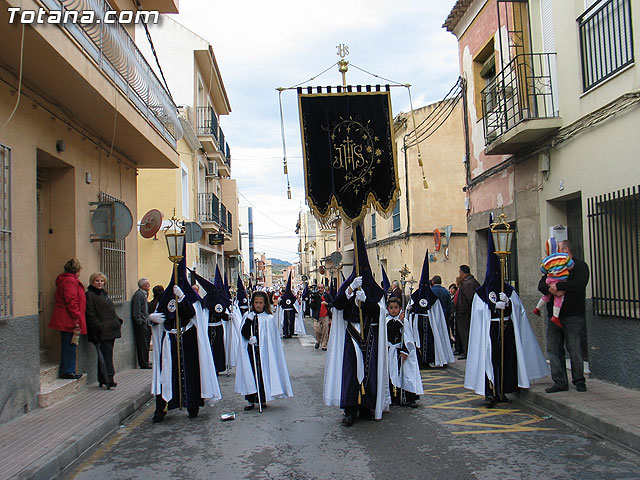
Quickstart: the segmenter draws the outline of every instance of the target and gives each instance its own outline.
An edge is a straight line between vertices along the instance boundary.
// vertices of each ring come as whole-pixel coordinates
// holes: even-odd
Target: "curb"
[[[552,399],[546,394],[525,389],[521,389],[517,397],[521,402],[537,407],[542,408],[562,418],[580,426],[636,452],[640,452],[640,432],[635,432],[628,425],[619,423],[613,419],[606,420],[596,415],[588,412],[589,408],[586,404],[583,411],[571,406],[567,405]]]
[[[69,465],[90,448],[100,442],[119,427],[124,420],[145,405],[152,397],[147,386],[145,391],[135,394],[132,399],[122,402],[111,410],[110,414],[104,416],[99,423],[86,428],[72,436],[62,444],[49,452],[18,473],[14,478],[19,479],[49,480],[56,477]]]
[[[636,452],[640,452],[640,430],[634,427],[611,418],[603,417],[599,411],[591,413],[588,404],[579,409],[574,406],[565,404],[550,395],[530,389],[520,389],[517,398],[521,402],[537,408],[541,408],[581,427]],[[458,361],[448,367],[464,376],[465,367]]]

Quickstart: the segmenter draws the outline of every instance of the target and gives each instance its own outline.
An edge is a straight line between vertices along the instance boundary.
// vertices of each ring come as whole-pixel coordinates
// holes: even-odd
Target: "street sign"
[[[216,233],[214,234],[209,234],[209,236],[208,241],[209,245],[223,245],[224,243],[224,234],[220,233]]]

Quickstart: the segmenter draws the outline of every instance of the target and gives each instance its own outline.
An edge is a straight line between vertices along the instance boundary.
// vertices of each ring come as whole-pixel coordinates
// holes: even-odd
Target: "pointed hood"
[[[384,268],[385,267],[381,265],[382,277],[382,289],[384,290],[385,294],[386,295],[388,291],[389,292],[391,285],[388,277]]]
[[[488,234],[487,259],[487,264],[484,283],[475,291],[478,295],[489,307],[493,311],[495,311],[495,302],[499,296],[499,294],[502,290],[500,283],[501,274],[500,273],[500,262],[499,258],[495,253],[495,248],[491,232],[489,229]],[[504,291],[509,297],[515,289],[505,281],[504,286]]]
[[[438,299],[431,289],[429,267],[429,253],[427,249],[424,261],[420,281],[416,290],[410,295],[413,302],[413,306],[412,308],[415,313],[424,314],[427,312]]]
[[[357,250],[360,275],[363,281],[362,289],[364,290],[368,300],[378,303],[384,294],[381,288],[376,282],[373,276],[365,246],[364,238],[359,224],[354,230],[355,240],[355,247]],[[358,276],[355,267],[350,276],[344,280],[337,293],[337,295],[344,293],[354,279]]]
[[[281,301],[281,305],[286,309],[293,308],[296,300],[296,297],[293,292],[291,286],[291,277],[292,275],[290,271],[284,293],[280,297]]]
[[[220,291],[223,296],[225,296],[229,303],[230,303],[231,299],[224,281],[223,281],[221,273],[218,266],[216,264],[216,270],[214,280],[214,284]]]
[[[236,296],[238,304],[241,308],[248,308],[249,304],[248,305],[248,300],[247,293],[245,289],[244,284],[242,280],[241,275],[238,275],[237,280],[237,292]]]
[[[170,281],[158,303],[156,311],[165,315],[167,321],[175,320],[175,313],[176,309],[175,300],[175,296],[173,292],[173,287],[176,283],[181,289],[187,298],[183,301],[188,301],[193,304],[201,300],[191,286],[187,277],[186,260],[186,243],[185,243],[182,254],[183,258],[178,265],[178,276],[177,280],[174,278],[173,269]]]
[[[195,278],[205,291],[207,293],[202,300],[202,302],[212,313],[221,314],[229,307],[231,302],[217,286],[194,272],[192,272]]]
[[[224,278],[224,282],[225,292],[230,301],[231,299],[231,294],[230,287],[228,281],[227,273],[225,271]]]

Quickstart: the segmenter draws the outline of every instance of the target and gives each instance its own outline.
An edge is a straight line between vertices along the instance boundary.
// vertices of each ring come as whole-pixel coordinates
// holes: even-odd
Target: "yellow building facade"
[[[146,168],[175,168],[178,163],[177,142],[182,133],[175,105],[157,77],[143,68],[142,57],[131,36],[134,32],[117,25],[107,25],[94,39],[78,28],[68,26],[9,23],[7,8],[36,8],[36,3],[2,0],[0,6],[0,148],[3,225],[1,236],[2,265],[0,269],[0,423],[37,407],[41,397],[40,372],[51,370],[55,378],[59,356],[60,334],[48,327],[55,300],[55,281],[67,260],[78,257],[83,266],[79,276],[86,288],[91,272],[102,271],[108,276],[107,289],[124,324],[121,338],[115,343],[114,360],[116,371],[135,366],[129,299],[137,287],[137,244],[135,228],[137,214],[136,172]],[[99,202],[123,205],[131,214],[131,229],[115,239],[97,241],[94,214]],[[86,373],[81,382],[95,381],[95,349],[82,337],[77,352],[77,372]],[[165,11],[177,11],[176,2],[165,2]],[[100,5],[95,12],[98,18],[105,13]],[[138,77],[135,84],[129,81],[132,72]]]
[[[365,217],[363,228],[369,258],[377,280],[381,282],[381,264],[384,268],[390,280],[406,281],[404,294],[409,294],[412,285],[417,286],[426,252],[431,252],[430,275],[440,275],[445,286],[455,282],[460,265],[468,262],[465,196],[463,189],[466,175],[462,161],[465,153],[461,101],[454,105],[443,105],[439,102],[417,109],[412,113],[401,113],[394,119],[400,193],[397,203],[388,218],[372,211]],[[413,140],[414,122],[419,125],[437,109],[451,112],[445,122],[430,136],[419,143],[428,188],[424,189],[422,172],[418,163],[418,150],[416,146],[406,147]],[[435,229],[440,233],[440,249],[436,252]],[[343,237],[347,245],[347,251],[351,251],[349,230]],[[406,266],[410,272],[403,277],[400,273]],[[446,236],[447,227],[451,228],[448,244]]]
[[[162,212],[165,226],[175,210],[176,217],[185,222],[196,222],[202,230],[202,237],[187,245],[187,266],[205,278],[212,279],[217,265],[228,278],[230,284],[234,284],[240,268],[240,234],[238,226],[238,196],[236,180],[231,179],[231,159],[230,148],[220,124],[221,117],[230,113],[231,109],[220,71],[211,45],[207,41],[166,16],[160,24],[150,29],[153,36],[169,87],[180,106],[180,121],[185,133],[177,148],[180,156],[179,168],[174,170],[150,170],[138,173],[138,199],[139,221],[148,210],[157,209]],[[138,260],[140,274],[150,280],[153,285],[165,285],[170,281],[172,267],[162,232],[153,239],[139,238],[140,254]]]

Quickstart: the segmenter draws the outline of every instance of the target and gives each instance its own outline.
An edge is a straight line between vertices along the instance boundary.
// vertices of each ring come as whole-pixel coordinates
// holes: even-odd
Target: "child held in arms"
[[[547,241],[545,245],[546,256],[541,263],[541,269],[542,273],[547,275],[545,284],[550,285],[566,281],[570,271],[574,266],[574,262],[567,253],[562,253],[558,252],[558,246],[555,238],[551,237]],[[553,314],[550,320],[562,329],[562,325],[559,319],[560,310],[563,304],[564,296],[547,294],[542,296],[533,311],[534,315],[541,316],[541,308],[553,298]]]

